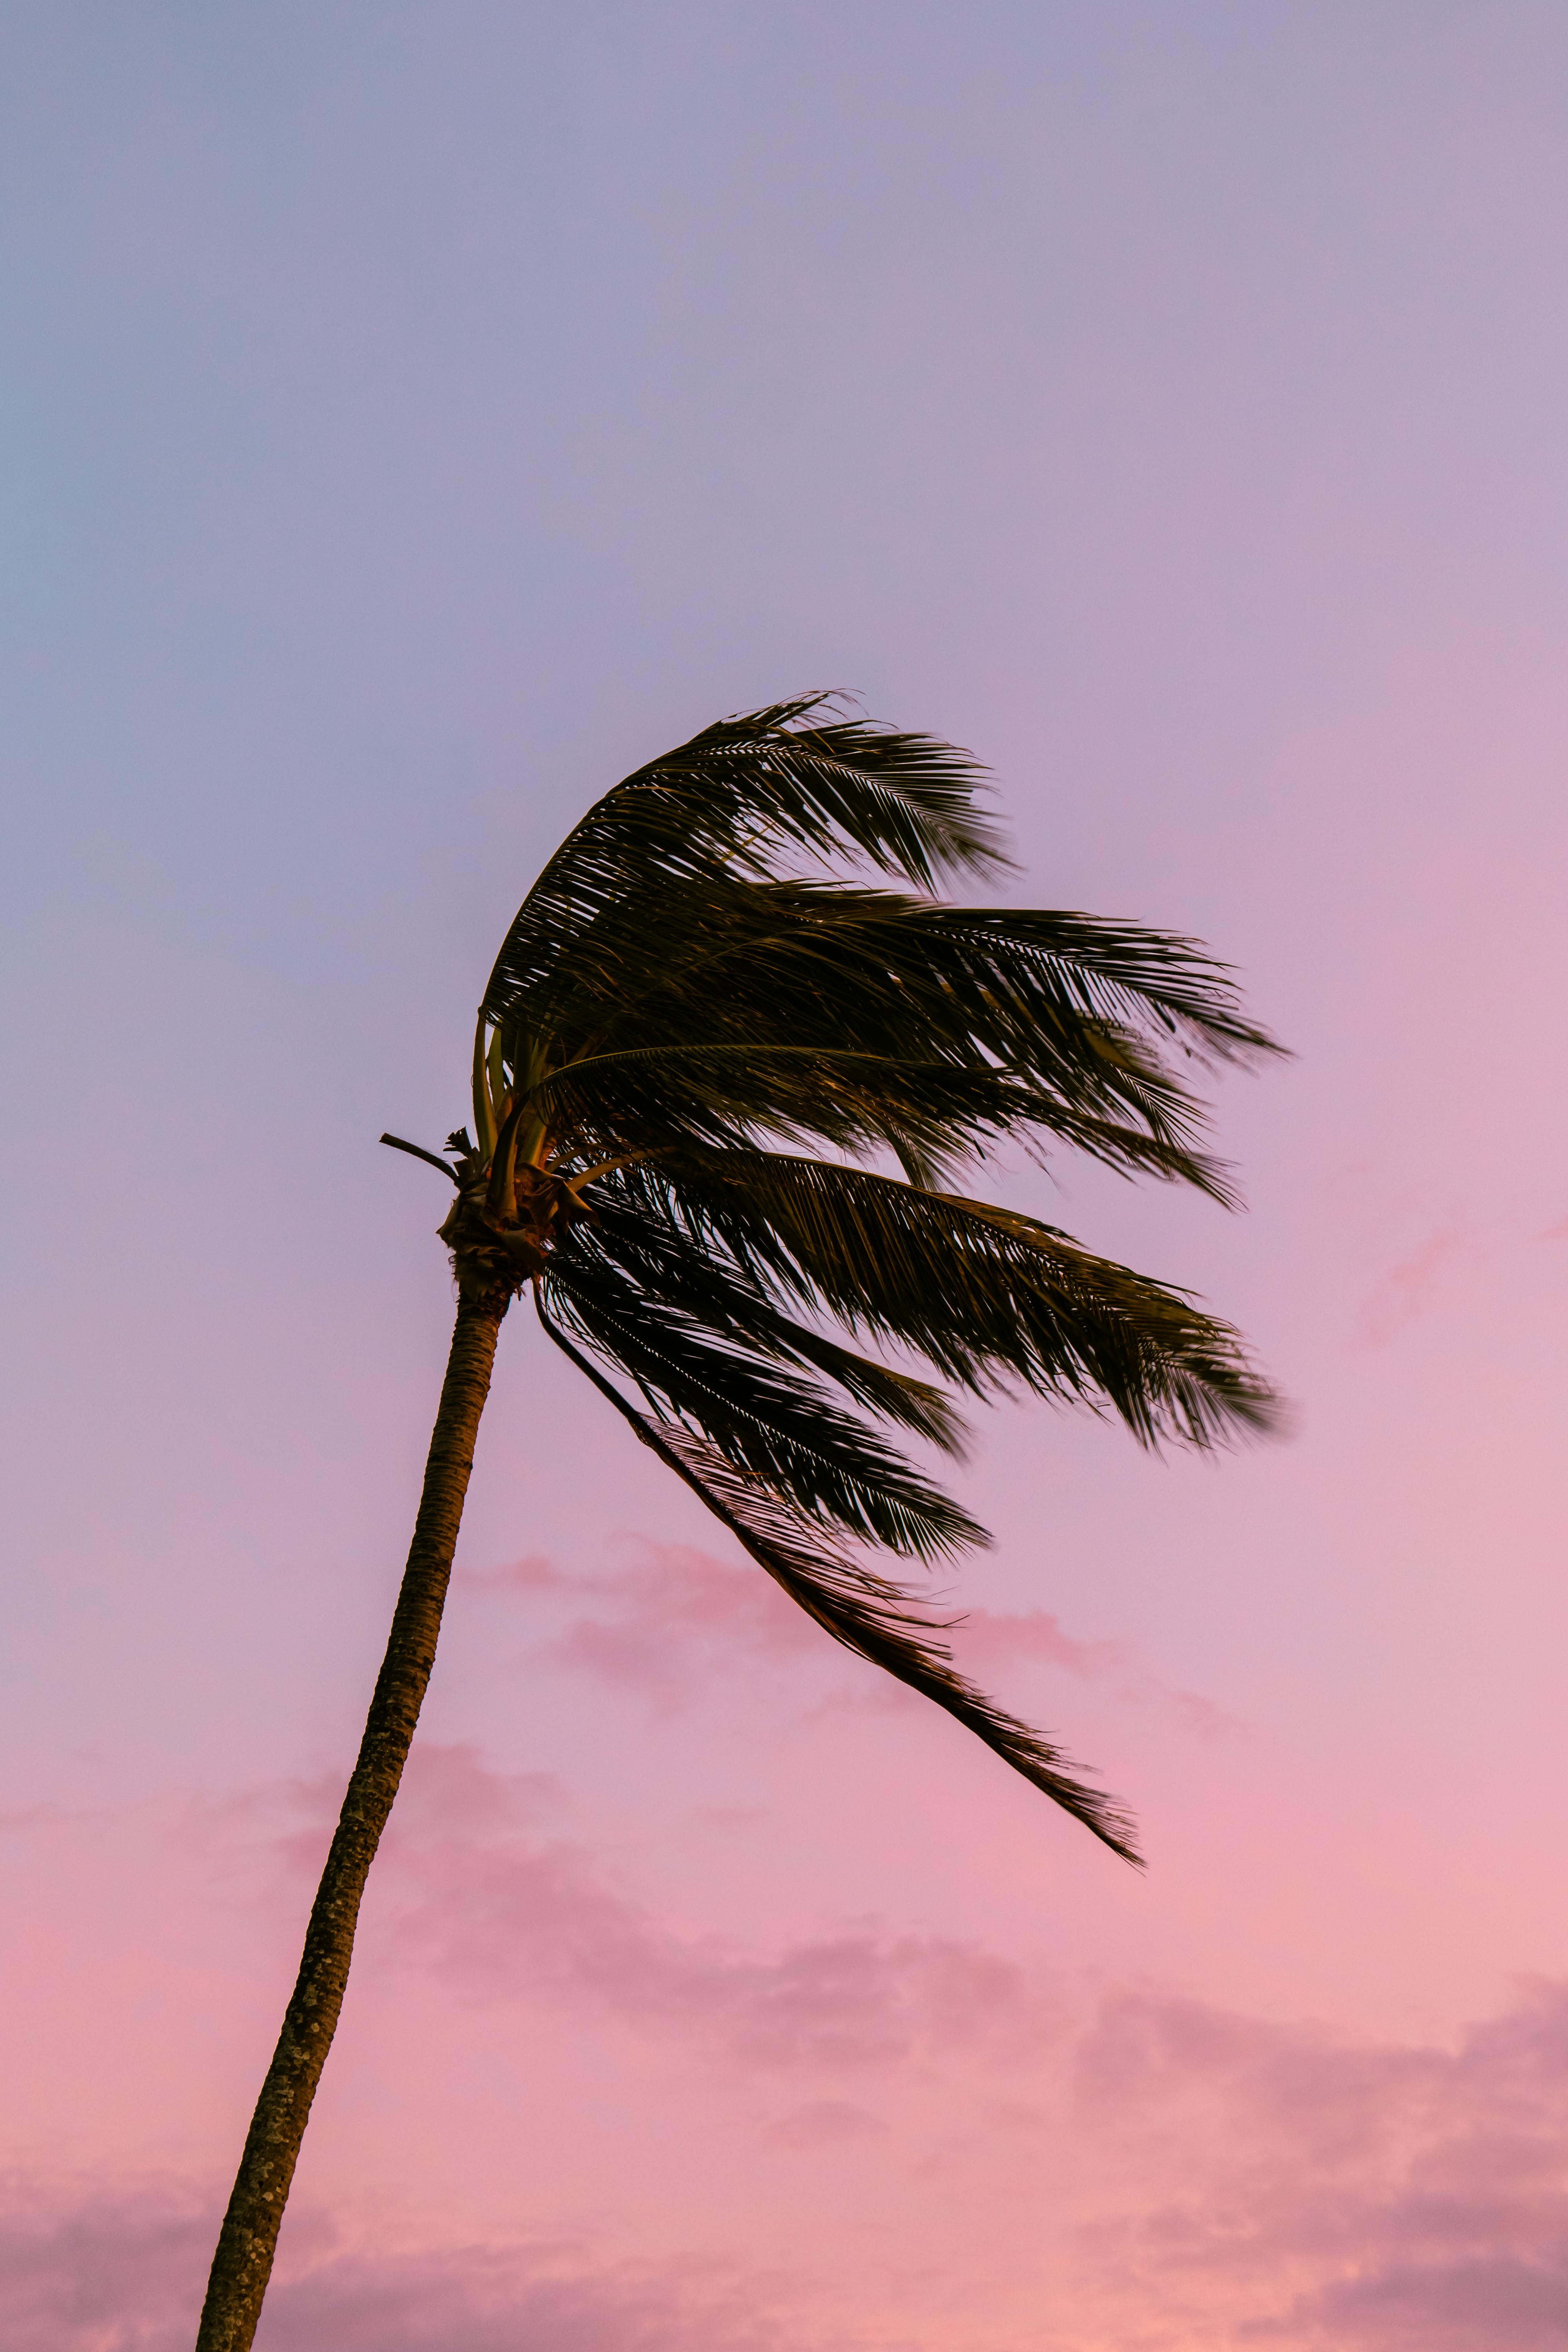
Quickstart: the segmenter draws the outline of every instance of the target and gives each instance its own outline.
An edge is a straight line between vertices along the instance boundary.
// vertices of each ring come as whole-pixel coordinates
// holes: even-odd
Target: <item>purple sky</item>
[[[720,713],[820,685],[969,745],[994,769],[1022,866],[1016,896],[1200,933],[1299,1058],[1220,1093],[1217,1135],[1245,1178],[1247,1216],[1021,1160],[997,1184],[1106,1251],[1194,1288],[1247,1331],[1297,1409],[1293,1441],[1215,1464],[1149,1461],[1117,1430],[1032,1407],[991,1415],[961,1489],[998,1539],[961,1578],[964,1659],[1135,1806],[1152,1864],[1140,1881],[959,1732],[818,1642],[520,1319],[504,1333],[442,1652],[287,2225],[264,2352],[1537,2352],[1568,2329],[1564,1356],[1568,1135],[1559,1032],[1568,989],[1568,16],[1530,0],[1107,0],[1100,5],[175,5],[0,10],[5,986],[6,1555],[15,1570],[2,1697],[7,2270],[23,2283],[5,2352],[175,2352],[184,2342],[400,1573],[451,1311],[437,1179],[375,1147],[384,1126],[435,1143],[463,1115],[471,1009],[502,929],[548,848],[609,782]]]

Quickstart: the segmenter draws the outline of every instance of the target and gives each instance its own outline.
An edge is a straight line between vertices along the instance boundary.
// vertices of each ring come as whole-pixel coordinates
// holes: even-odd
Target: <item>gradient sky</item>
[[[819,685],[969,745],[994,768],[1022,866],[1016,896],[1201,934],[1298,1057],[1218,1098],[1247,1214],[1021,1160],[997,1182],[1096,1246],[1195,1289],[1247,1330],[1296,1408],[1292,1441],[1213,1463],[1151,1462],[1117,1429],[1031,1407],[991,1415],[961,1489],[998,1537],[957,1583],[963,1659],[1134,1805],[1152,1861],[1140,1880],[942,1719],[822,1643],[519,1319],[504,1332],[441,1654],[286,2224],[262,2352],[1535,2352],[1568,2336],[1564,1353],[1568,1144],[1559,1029],[1568,988],[1568,16],[1554,0],[900,0],[755,5],[62,3],[0,9],[5,1066],[8,1638],[3,1647],[6,2352],[173,2352],[184,2344],[400,1574],[450,1317],[437,1179],[375,1146],[383,1127],[436,1142],[463,1115],[471,1008],[503,926],[552,842],[615,778],[721,713]]]

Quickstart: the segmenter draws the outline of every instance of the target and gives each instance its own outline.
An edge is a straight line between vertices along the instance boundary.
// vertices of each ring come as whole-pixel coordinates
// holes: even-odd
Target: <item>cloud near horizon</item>
[[[1263,2345],[1294,2352],[1542,2352],[1562,2343],[1568,2307],[1568,2159],[1561,2121],[1568,2088],[1568,1986],[1540,1984],[1447,2050],[1346,2042],[1320,2030],[1240,2017],[1142,1987],[1106,1990],[1050,2064],[1022,2053],[1010,2099],[989,2099],[983,2132],[962,2126],[952,2107],[914,2152],[850,2103],[821,2100],[729,2156],[788,2210],[800,2234],[794,2263],[740,2239],[653,2258],[542,2217],[535,2234],[421,2245],[419,2227],[352,2225],[321,2209],[295,2215],[259,2352],[300,2352],[329,2341],[349,2352],[815,2352],[837,2345],[1067,2352],[1193,2352]],[[177,2352],[204,2273],[217,2203],[189,2181],[165,2176],[135,2182],[14,2176],[0,2244],[12,2312],[6,2352]],[[873,2214],[878,2173],[900,2172],[910,2262],[882,2244],[868,2267],[862,2232],[813,2192],[816,2161],[846,2151]],[[921,1975],[922,1957],[888,1949],[874,1961],[883,1987]],[[886,2046],[872,2060],[891,2074],[926,2071],[931,2056]],[[689,2126],[715,2126],[713,2106],[693,2084]],[[934,2303],[919,2287],[931,2263],[954,2284]],[[643,2017],[643,2032],[687,2033],[691,2019]],[[950,2052],[942,2068],[950,2093],[963,2056]],[[806,2164],[781,2184],[777,2165]]]
[[[1568,1986],[1540,1982],[1447,2048],[1357,2039],[1184,1998],[1157,1982],[1074,1972],[1003,1936],[896,1927],[857,1915],[722,1933],[683,1913],[661,1875],[631,1867],[621,1825],[552,1771],[497,1769],[473,1741],[418,1741],[366,1903],[354,1983],[258,2352],[1546,2352],[1568,2319]],[[20,1812],[8,1823],[55,1927],[16,1950],[45,1976],[60,2030],[52,2061],[18,2042],[12,2086],[37,2116],[32,2150],[14,2169],[0,2258],[13,2284],[10,2352],[170,2352],[188,2338],[229,2148],[340,1793],[331,1773],[165,1804]],[[537,1559],[468,1583],[539,1604],[552,1660],[669,1705],[699,1705],[727,1661],[791,1668],[833,1652],[759,1577],[689,1549],[643,1548],[632,1561],[580,1580]],[[1077,1642],[1046,1613],[976,1612],[977,1649],[1136,1694],[1141,1669],[1121,1644]],[[146,1910],[145,1969],[104,1975],[88,1911],[124,1921]],[[201,2118],[160,2171],[133,2160],[153,2114]],[[67,2116],[122,2155],[72,2168]],[[832,1788],[838,1769],[815,1726],[807,1742]]]
[[[1188,2000],[1157,1982],[1073,1972],[1004,1937],[894,1928],[856,1915],[742,1936],[684,1916],[571,1784],[544,1770],[499,1770],[474,1742],[418,1741],[367,1900],[351,2003],[258,2352],[1546,2352],[1568,2318],[1568,1986],[1539,1981],[1449,2048],[1368,2040]],[[10,2352],[172,2352],[187,2338],[220,2194],[217,2175],[264,2037],[340,1792],[330,1773],[156,1807],[40,1810],[8,1825],[68,1925],[39,1953],[69,2055],[71,2111],[119,2134],[121,2161],[73,2169],[50,2137],[62,2074],[17,2045],[41,2127],[13,2176],[0,2258],[13,2284]],[[647,1552],[594,1579],[567,1579],[544,1560],[469,1581],[548,1607],[542,1637],[601,1683],[700,1696],[728,1654],[790,1666],[826,1647],[759,1578],[691,1551]],[[1136,1683],[1137,1660],[1118,1644],[1077,1643],[1045,1613],[980,1612],[981,1645],[1118,1688]],[[68,1933],[73,1884],[115,1912],[151,1905],[143,1978],[100,1981],[93,1933]],[[137,2167],[151,2098],[161,2114],[210,2116],[161,2171]]]
[[[567,2242],[459,2246],[407,2253],[330,2247],[296,2277],[280,2263],[257,2337],[258,2352],[784,2352],[785,2341],[769,2310],[770,2284],[719,2260],[680,2256],[663,2262],[600,2258]],[[220,2211],[184,2183],[160,2182],[126,2193],[79,2184],[13,2182],[0,2230],[0,2259],[7,2282],[6,2352],[187,2352]],[[318,2239],[332,2235],[314,2215]]]
[[[630,1893],[606,1855],[559,1833],[558,1801],[531,1776],[492,1772],[475,1749],[419,1746],[361,1953],[364,2033],[342,2051],[335,2095],[362,2098],[393,2021],[458,2000],[457,2051],[529,2052],[535,2102],[496,2147],[511,2210],[531,2226],[451,2231],[421,2200],[420,2165],[436,2182],[461,2122],[462,2070],[397,2081],[409,2204],[401,2216],[355,2177],[352,2138],[292,2212],[260,2352],[432,2352],[458,2341],[476,2352],[824,2352],[836,2346],[963,2352],[1195,2352],[1264,2345],[1292,2352],[1542,2352],[1563,2342],[1568,2301],[1568,1984],[1536,1982],[1448,2048],[1368,2041],[1213,2007],[1150,1983],[1095,1981],[976,1939],[883,1934],[863,1925],[753,1948],[682,1926]],[[187,2168],[98,2174],[38,2161],[13,2171],[0,2249],[13,2312],[5,2352],[176,2352],[204,2273],[219,2192]],[[571,2107],[570,2044],[618,2084],[618,2132],[590,2149],[605,2210],[595,2221],[556,2188],[549,2117]],[[637,2152],[663,2145],[674,2101],[683,2137],[725,2174],[730,2200],[691,2198],[692,2231],[638,2229],[651,2189]],[[305,1870],[300,1811],[320,1811],[320,1792],[292,1784],[228,1810],[274,1845],[282,1883]],[[205,1871],[188,1823],[178,1849]]]

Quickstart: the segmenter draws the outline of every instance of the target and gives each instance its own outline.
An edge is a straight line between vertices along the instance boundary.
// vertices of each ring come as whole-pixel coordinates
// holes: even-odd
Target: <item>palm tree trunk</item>
[[[312,2101],[337,2022],[350,1968],[359,1907],[367,1875],[397,1790],[431,1671],[458,1528],[507,1294],[461,1295],[407,1565],[363,1736],[309,1923],[301,1964],[275,2053],[258,2102],[214,2259],[195,2352],[249,2352],[270,2273],[279,2230]]]

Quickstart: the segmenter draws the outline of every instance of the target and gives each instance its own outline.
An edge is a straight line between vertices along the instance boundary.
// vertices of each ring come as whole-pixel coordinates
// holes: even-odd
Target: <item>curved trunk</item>
[[[397,1790],[432,1667],[451,1564],[507,1295],[461,1297],[409,1556],[363,1737],[309,1923],[301,1964],[272,2062],[258,2103],[214,2259],[195,2352],[249,2352],[270,2273],[277,2237],[310,2106],[334,2032],[349,1972],[358,1911],[366,1878]]]

